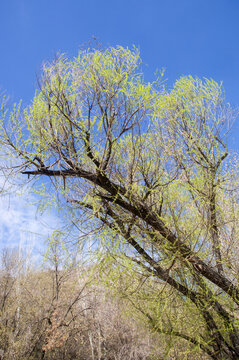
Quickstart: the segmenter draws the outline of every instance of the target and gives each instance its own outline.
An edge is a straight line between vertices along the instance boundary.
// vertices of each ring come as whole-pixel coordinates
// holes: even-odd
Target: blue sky
[[[189,74],[201,77],[209,77],[219,81],[223,81],[227,100],[235,106],[239,106],[239,0],[124,0],[118,1],[108,0],[3,0],[0,3],[0,90],[11,97],[12,102],[23,99],[23,104],[28,104],[32,98],[37,85],[37,81],[43,61],[52,60],[58,52],[63,52],[70,56],[76,56],[80,46],[85,45],[95,36],[103,47],[119,45],[131,47],[133,45],[139,46],[144,64],[146,80],[151,80],[156,69],[166,68],[166,77],[170,87],[179,76]],[[234,130],[229,140],[231,148],[238,149],[237,141],[239,133],[239,126],[237,121],[234,126]],[[3,202],[1,212],[7,211]],[[19,217],[22,216],[19,205]],[[14,210],[13,206],[8,211]]]
[[[94,35],[105,46],[121,45],[130,47],[134,44],[140,48],[143,61],[147,64],[146,75],[151,78],[156,68],[166,67],[166,76],[171,83],[181,75],[189,74],[201,76],[211,77],[218,81],[223,80],[228,99],[234,104],[239,104],[239,40],[239,0],[231,0],[124,0],[118,1],[110,0],[9,0],[0,2],[0,42],[1,46],[0,69],[0,86],[16,100],[21,98],[27,103],[32,97],[37,84],[36,77],[43,61],[52,59],[57,52],[63,52],[71,56],[76,55],[80,46],[87,43]]]

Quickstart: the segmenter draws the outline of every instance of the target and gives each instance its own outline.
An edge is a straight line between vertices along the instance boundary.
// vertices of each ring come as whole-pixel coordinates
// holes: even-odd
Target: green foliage
[[[55,187],[57,199],[62,201],[60,207],[69,209],[69,221],[76,224],[82,236],[90,234],[98,243],[99,261],[104,272],[103,279],[121,293],[135,308],[152,328],[165,339],[163,358],[173,357],[175,347],[179,358],[206,356],[212,359],[237,359],[239,355],[237,308],[239,301],[237,258],[239,254],[237,242],[238,224],[238,194],[237,161],[230,162],[226,142],[227,126],[235,114],[230,106],[225,104],[222,86],[211,79],[202,79],[186,76],[179,79],[170,91],[157,80],[153,83],[145,83],[141,69],[141,61],[137,49],[117,47],[104,50],[83,50],[73,61],[61,56],[53,63],[44,65],[40,89],[36,94],[31,105],[21,112],[19,105],[8,115],[9,125],[3,108],[1,131],[1,142],[3,149],[18,156],[23,161],[17,164],[19,171],[32,177],[40,176],[40,188],[45,189],[49,197],[48,181],[42,180],[46,175]]]

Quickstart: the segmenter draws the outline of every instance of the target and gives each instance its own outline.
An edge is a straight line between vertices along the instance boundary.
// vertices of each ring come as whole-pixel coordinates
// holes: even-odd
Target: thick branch
[[[73,170],[55,170],[41,169],[30,171],[24,171],[23,174],[34,175],[61,176],[72,176],[86,179],[110,193],[110,196],[105,196],[105,200],[113,202],[134,215],[139,217],[148,224],[170,243],[172,252],[183,258],[187,262],[191,264],[196,271],[216,285],[228,294],[239,305],[239,291],[233,283],[217,272],[203,261],[186,245],[180,240],[176,236],[153,211],[149,210],[146,205],[141,202],[133,195],[128,192],[123,186],[116,184],[108,179],[105,175],[91,173],[80,168]],[[120,195],[130,198],[133,203],[125,200]]]

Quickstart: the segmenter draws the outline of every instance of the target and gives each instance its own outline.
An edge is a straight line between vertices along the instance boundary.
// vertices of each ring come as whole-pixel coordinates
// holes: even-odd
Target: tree
[[[147,329],[141,329],[133,322],[123,317],[124,305],[106,296],[106,290],[96,282],[97,275],[85,267],[69,260],[70,256],[61,242],[61,234],[53,233],[43,268],[39,269],[28,262],[28,267],[19,252],[4,250],[1,255],[0,269],[1,302],[4,306],[0,312],[0,359],[33,360],[43,359],[47,360],[76,359],[87,360],[102,359],[106,360],[115,359],[129,359],[134,360],[145,359],[150,354],[156,354],[157,341]]]
[[[238,313],[239,297],[237,260],[238,256],[237,235],[238,208],[237,185],[237,163],[228,154],[225,137],[229,120],[234,116],[233,110],[224,103],[222,86],[212,80],[189,77],[181,77],[169,92],[159,81],[146,84],[140,71],[140,59],[138,51],[118,47],[105,50],[81,51],[73,62],[62,56],[52,63],[44,65],[40,89],[36,94],[31,105],[22,113],[17,105],[8,117],[3,106],[1,136],[2,149],[18,158],[18,170],[29,177],[44,179],[48,177],[65,200],[65,205],[75,209],[80,230],[95,231],[102,238],[112,239],[112,244],[117,244],[116,253],[125,259],[131,275],[146,276],[155,295],[155,302],[146,308],[139,308],[156,332],[189,344],[189,351],[203,351],[210,359],[237,359],[239,355]],[[175,318],[177,309],[182,322],[178,323]],[[42,179],[45,187],[50,183]],[[160,307],[164,308],[164,312],[159,312]]]

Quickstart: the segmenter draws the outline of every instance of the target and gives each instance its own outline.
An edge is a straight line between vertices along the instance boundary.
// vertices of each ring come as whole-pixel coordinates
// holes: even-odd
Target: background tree
[[[69,256],[67,262],[63,261],[63,255],[65,251],[65,246],[61,247],[59,234],[54,233],[51,239],[49,252],[43,266],[39,268],[34,267],[29,260],[27,268],[25,260],[16,251],[4,250],[1,257],[0,272],[1,300],[5,298],[4,308],[0,313],[0,358],[12,360],[36,360],[41,359],[50,360],[71,359],[92,360],[129,359],[133,360],[148,359],[151,355],[156,354],[156,350],[159,344],[156,336],[152,336],[147,329],[141,329],[134,321],[124,318],[125,305],[108,297],[105,289],[96,282],[98,277],[96,273],[92,277],[92,271],[74,262],[69,266]],[[58,260],[58,267],[55,266],[55,254],[61,252],[61,256]],[[6,278],[11,276],[11,282]],[[8,289],[7,296],[4,289]]]
[[[83,51],[72,61],[60,56],[54,63],[44,65],[40,89],[36,94],[31,105],[22,112],[17,106],[8,117],[3,108],[1,139],[3,149],[23,160],[18,166],[19,171],[31,177],[49,177],[56,188],[57,194],[62,194],[67,206],[73,209],[74,222],[82,232],[95,231],[101,239],[111,240],[116,255],[124,255],[124,264],[133,276],[140,274],[146,277],[155,301],[150,303],[148,308],[137,307],[156,331],[189,344],[187,351],[202,351],[211,359],[237,359],[239,355],[238,310],[239,299],[237,258],[238,254],[237,235],[238,207],[236,165],[229,162],[225,136],[228,122],[234,115],[230,107],[224,104],[222,87],[212,80],[184,77],[178,80],[169,92],[157,82],[146,84],[140,71],[140,59],[137,51],[118,47],[105,50]],[[43,180],[44,188],[50,182]],[[183,320],[177,322],[177,316]],[[149,290],[145,290],[146,298]]]

